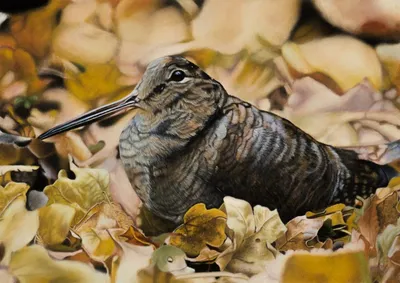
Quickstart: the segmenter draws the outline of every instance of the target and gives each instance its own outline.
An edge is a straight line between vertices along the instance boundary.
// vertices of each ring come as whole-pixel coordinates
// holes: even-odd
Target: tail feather
[[[380,176],[380,183],[378,183],[378,187],[383,187],[387,186],[392,178],[398,177],[400,176],[400,172],[394,167],[390,164],[387,164],[383,165],[379,165],[379,168],[378,173]]]
[[[341,150],[337,150],[342,162],[348,170],[349,174],[344,180],[344,185],[343,190],[336,195],[334,198],[349,205],[353,205],[356,196],[360,196],[366,198],[375,192],[378,188],[387,187],[391,179],[400,176],[400,159],[388,164],[380,164],[364,159],[359,159],[356,153],[352,151],[340,149]]]

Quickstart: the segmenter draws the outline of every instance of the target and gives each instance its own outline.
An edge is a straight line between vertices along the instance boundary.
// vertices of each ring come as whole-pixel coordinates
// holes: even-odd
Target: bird
[[[262,111],[255,106],[227,93],[222,84],[211,77],[197,65],[180,55],[170,55],[155,59],[149,63],[141,79],[130,94],[119,100],[92,110],[49,130],[37,137],[42,140],[58,134],[84,126],[132,109],[137,111],[126,127],[122,130],[119,141],[119,154],[126,173],[133,188],[147,209],[156,216],[176,224],[182,224],[185,212],[196,203],[204,203],[207,208],[219,208],[226,196],[242,199],[253,205],[260,205],[277,210],[282,221],[286,222],[309,211],[317,211],[337,203],[353,205],[357,196],[367,198],[379,188],[387,186],[391,178],[399,175],[397,170],[388,164],[382,165],[367,160],[359,159],[356,152],[320,142],[288,120],[268,111]]]

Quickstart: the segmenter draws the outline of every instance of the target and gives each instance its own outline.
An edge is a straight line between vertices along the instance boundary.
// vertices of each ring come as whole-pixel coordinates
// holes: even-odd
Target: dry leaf
[[[75,208],[76,212],[72,225],[76,225],[92,207],[104,201],[110,201],[109,186],[109,176],[107,170],[71,167],[71,170],[75,173],[75,178],[73,179],[68,178],[67,171],[61,170],[58,175],[58,178],[54,184],[47,186],[44,190],[44,192],[49,198],[48,204],[56,203],[65,204]]]
[[[46,56],[49,52],[52,33],[57,21],[57,13],[70,1],[66,0],[53,0],[46,6],[39,9],[21,14],[13,15],[11,18],[11,32],[20,47],[23,48],[33,55],[40,58]]]
[[[346,31],[359,35],[376,37],[380,39],[383,38],[400,38],[400,20],[399,16],[400,10],[400,6],[398,0],[374,1],[368,0],[363,2],[363,5],[358,5],[359,3],[351,1],[331,0],[313,0],[316,7],[328,22]]]
[[[120,2],[117,7],[115,13],[117,33],[122,40],[118,55],[118,66],[123,73],[129,76],[136,76],[135,65],[138,61],[149,60],[149,55],[153,52],[160,50],[164,50],[169,45],[188,40],[190,35],[189,27],[182,14],[179,10],[172,6],[162,8],[158,8],[159,1],[134,2],[127,0]]]
[[[18,183],[10,182],[4,187],[0,187],[0,213],[3,213],[4,211],[12,201],[21,196],[25,196],[25,195],[29,188],[29,186],[25,184],[21,183]]]
[[[26,199],[25,192],[23,192],[9,202],[4,210],[0,213],[0,241],[3,247],[3,255],[0,261],[3,264],[8,264],[12,253],[22,248],[30,242],[34,237],[39,226],[39,222],[38,211],[26,211],[25,204]],[[6,188],[10,186],[11,182]]]
[[[112,60],[117,51],[118,45],[119,43],[117,38],[114,34],[104,30],[92,24],[82,22],[78,24],[61,24],[55,31],[52,43],[52,47],[56,55],[72,62],[84,65],[91,64],[106,64]],[[101,83],[100,79],[97,83]]]
[[[113,282],[124,283],[138,282],[137,275],[138,271],[150,265],[151,261],[151,257],[154,249],[150,246],[138,246],[123,242],[117,241],[122,250],[122,254],[114,259],[112,266],[111,274],[112,278],[115,278]]]
[[[33,246],[25,247],[14,253],[12,256],[9,266],[10,273],[14,275],[22,283],[47,283],[54,282],[77,283],[84,283],[93,282],[106,283],[110,282],[107,274],[105,274],[95,270],[86,264],[74,261],[60,261],[51,259],[46,250],[42,247],[34,244]]]
[[[293,219],[286,224],[287,230],[283,236],[277,239],[276,244],[276,248],[283,251],[300,249],[307,250],[311,248],[306,245],[307,241],[312,239],[316,237],[319,230],[322,227],[324,220],[323,218],[319,218],[309,219],[304,216],[300,216]]]
[[[377,236],[377,241],[376,241],[379,259],[379,263],[381,266],[385,266],[391,259],[393,255],[393,253],[398,252],[397,239],[399,237],[400,233],[400,219],[398,219],[396,225],[390,224],[385,228],[385,230]]]
[[[282,223],[276,210],[272,211],[267,208],[258,205],[254,207],[254,212],[248,202],[230,197],[224,197],[224,206],[226,210],[228,218],[227,220],[228,234],[233,243],[224,251],[218,257],[216,262],[222,270],[243,273],[247,275],[253,275],[261,271],[264,267],[265,263],[275,258],[278,253],[271,244],[287,230],[283,223]]]
[[[367,201],[366,199],[363,209],[363,214],[359,218],[357,222],[358,227],[360,232],[363,236],[369,243],[369,253],[374,256],[376,253],[376,244],[377,236],[390,224],[395,224],[400,214],[397,209],[398,201],[398,197],[397,192],[390,192],[381,199],[376,195],[371,196]]]
[[[103,262],[105,261],[116,252],[116,247],[113,239],[110,234],[111,233],[114,238],[124,234],[129,228],[133,224],[131,219],[123,212],[120,206],[110,203],[100,203],[93,207],[77,225],[73,229],[76,234],[82,239],[82,247],[92,259]]]
[[[112,64],[87,64],[82,71],[78,73],[68,70],[66,72],[68,78],[65,83],[68,90],[71,93],[79,99],[83,101],[88,102],[104,97],[111,98],[114,94],[114,96],[121,90],[121,86],[118,82],[118,78],[122,75],[116,66]]]
[[[0,70],[0,76],[1,80],[0,89],[1,97],[6,100],[10,100],[19,96],[19,95],[34,94],[43,90],[48,83],[48,81],[40,78],[38,74],[36,64],[31,54],[20,48],[0,48],[0,61],[3,66]],[[0,37],[0,43],[4,44]]]
[[[306,282],[315,282],[319,281],[330,282],[371,282],[369,276],[368,263],[361,250],[355,251],[343,249],[339,252],[319,252],[321,253],[296,252],[289,256],[286,262],[281,279],[283,283],[298,282],[299,276]]]
[[[396,86],[398,93],[400,90],[400,43],[396,44],[381,44],[376,47],[376,51],[380,60],[381,60],[390,80],[392,85]],[[399,32],[400,35],[400,29]]]
[[[399,111],[391,101],[384,99],[382,94],[373,89],[369,81],[363,81],[340,97],[321,83],[308,76],[289,83],[292,93],[283,111],[272,111],[279,115],[286,118],[321,142],[336,146],[357,150],[364,158],[376,161],[380,158],[384,158],[388,162],[400,157],[396,144],[384,146],[384,143],[393,142],[400,139],[400,127]],[[391,147],[389,153],[384,156],[385,150],[379,146],[378,156],[374,156],[370,149],[366,149],[374,145],[381,145],[385,147]],[[379,104],[387,105],[382,108]]]
[[[45,246],[50,246],[60,244],[65,240],[68,234],[70,227],[75,215],[75,209],[67,205],[57,203],[53,203],[48,206],[43,207],[39,209],[39,215],[40,223],[38,233],[41,243]]]
[[[339,93],[344,93],[358,84],[366,78],[371,82],[375,89],[380,89],[382,85],[382,73],[380,63],[376,54],[373,48],[363,42],[349,36],[340,35],[314,40],[298,45],[292,42],[288,42],[282,46],[282,56],[287,63],[293,70],[292,74],[296,77],[311,76],[315,79],[322,82],[330,88]],[[345,49],[341,48],[346,45]]]
[[[249,1],[245,2],[237,0],[235,1],[207,1],[197,17],[192,22],[192,30],[195,41],[193,46],[202,47],[207,47],[222,53],[233,54],[238,52],[247,47],[253,48],[258,47],[260,38],[272,45],[280,45],[287,40],[294,25],[297,21],[299,15],[300,1],[294,0],[270,1]],[[279,21],[279,25],[274,24]],[[232,21],[233,18],[237,20]]]
[[[363,253],[363,246],[354,244],[348,244],[336,252],[319,249],[315,249],[309,252],[305,251],[288,251],[285,255],[281,255],[267,265],[264,272],[252,277],[249,281],[251,283],[262,283],[260,282],[276,283],[285,282],[283,283],[299,282],[299,280],[306,282],[360,282],[371,283],[369,276],[368,263]]]
[[[226,217],[225,213],[218,209],[211,209],[207,210],[205,205],[202,202],[191,207],[185,214],[184,219],[184,223],[176,229],[173,232],[169,241],[171,245],[175,246],[181,249],[190,257],[194,257],[198,255],[202,249],[208,245],[212,247],[220,247],[226,239],[225,231],[226,221]]]

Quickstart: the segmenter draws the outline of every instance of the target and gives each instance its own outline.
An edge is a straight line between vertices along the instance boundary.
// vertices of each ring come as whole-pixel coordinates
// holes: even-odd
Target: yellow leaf
[[[213,209],[207,210],[205,204],[200,203],[191,207],[186,213],[184,217],[184,223],[176,229],[174,231],[170,239],[170,244],[180,248],[189,256],[192,257],[197,256],[203,248],[207,245],[214,247],[218,247],[222,245],[226,238],[225,232],[226,220],[226,214],[218,209]]]
[[[14,53],[15,70],[21,80],[25,81],[28,85],[28,93],[33,93],[37,92],[41,90],[46,86],[46,82],[40,79],[38,75],[37,68],[34,60],[31,55],[27,52],[21,49],[16,49]]]
[[[392,84],[397,87],[398,90],[400,90],[400,43],[396,44],[381,44],[376,47],[376,51],[389,77]]]
[[[110,97],[117,94],[117,92],[121,90],[122,86],[118,82],[119,77],[120,79],[121,74],[117,67],[113,64],[89,64],[84,66],[84,70],[82,72],[76,73],[68,69],[65,71],[68,78],[65,82],[67,89],[76,97],[83,101],[92,101],[104,97]]]
[[[303,282],[315,283],[320,282],[333,283],[350,282],[365,283],[370,282],[368,264],[366,259],[362,251],[345,251],[347,252],[333,253],[325,253],[321,252],[320,254],[315,253],[301,252],[293,253],[286,261],[280,282],[285,283],[299,282],[299,278]]]
[[[90,282],[107,283],[110,281],[107,274],[102,273],[83,263],[75,261],[60,261],[51,259],[46,251],[43,247],[36,245],[25,247],[13,254],[9,266],[10,272],[22,283],[49,283],[53,282],[74,283],[86,283]]]
[[[24,195],[24,197],[29,188],[29,186],[23,183],[19,183],[9,182],[4,188],[0,186],[0,214],[3,213],[3,210],[6,209],[9,204],[15,199],[19,196]]]
[[[389,183],[388,186],[389,187],[393,189],[394,190],[400,190],[400,177],[394,177],[396,178],[392,178]]]
[[[116,247],[114,241],[111,236],[110,233],[115,237],[122,235],[126,232],[133,223],[130,217],[125,214],[119,205],[106,203],[101,203],[92,208],[81,222],[74,228],[74,232],[82,239],[82,246],[89,255],[92,258],[98,261],[104,261],[114,254]]]
[[[322,216],[327,215],[343,210],[345,207],[345,205],[341,203],[333,205],[332,205],[320,212],[307,212],[306,215],[307,218],[314,218]]]
[[[2,66],[0,68],[0,79],[8,72],[12,72],[13,76],[13,79],[3,86],[1,88],[5,87],[10,84],[15,80],[19,80],[26,84],[28,88],[27,91],[30,94],[38,92],[44,88],[47,84],[46,80],[40,79],[38,75],[36,64],[31,54],[20,48],[15,48],[11,49],[5,48],[0,48],[0,62]]]
[[[66,238],[70,228],[70,226],[75,215],[75,209],[67,205],[55,203],[51,204],[51,205],[43,207],[39,209],[39,215],[40,223],[38,232],[38,236],[39,236],[44,245],[49,246],[59,244],[61,244]]]
[[[37,211],[27,211],[25,207],[25,202],[26,198],[25,195],[21,195],[12,201],[0,216],[0,241],[5,248],[5,253],[3,258],[1,261],[2,264],[7,264],[10,259],[11,254],[28,244],[32,240],[36,233],[39,226],[39,219]]]
[[[21,14],[12,15],[10,22],[11,28],[11,33],[18,43],[18,46],[24,49],[33,55],[40,58],[48,55],[52,33],[57,21],[57,14],[70,0],[51,0],[48,6]]]
[[[109,175],[107,171],[102,169],[79,168],[73,167],[72,170],[75,174],[75,179],[68,178],[66,171],[62,170],[58,173],[58,178],[54,184],[47,186],[44,190],[44,192],[49,198],[48,204],[57,203],[69,205],[76,209],[76,213],[73,221],[71,225],[74,225],[79,222],[90,209],[95,205],[104,201],[110,201],[109,186]]]
[[[16,45],[15,41],[11,36],[7,35],[1,34],[0,41],[1,46],[2,44],[2,48],[0,48],[0,78],[1,78],[8,72],[13,69],[14,65],[13,60],[13,56]]]

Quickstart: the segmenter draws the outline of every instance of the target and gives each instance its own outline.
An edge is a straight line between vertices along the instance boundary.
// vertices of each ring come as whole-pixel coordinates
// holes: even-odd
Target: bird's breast
[[[217,196],[213,195],[213,191],[208,182],[213,166],[212,162],[205,162],[204,152],[198,149],[199,144],[189,144],[185,141],[178,138],[160,134],[155,132],[151,128],[145,132],[133,121],[121,134],[119,146],[120,152],[120,157],[132,186],[145,205],[153,212],[165,218],[178,222],[190,206],[197,202],[214,203],[218,204],[222,200]],[[206,160],[215,160],[209,158]]]

